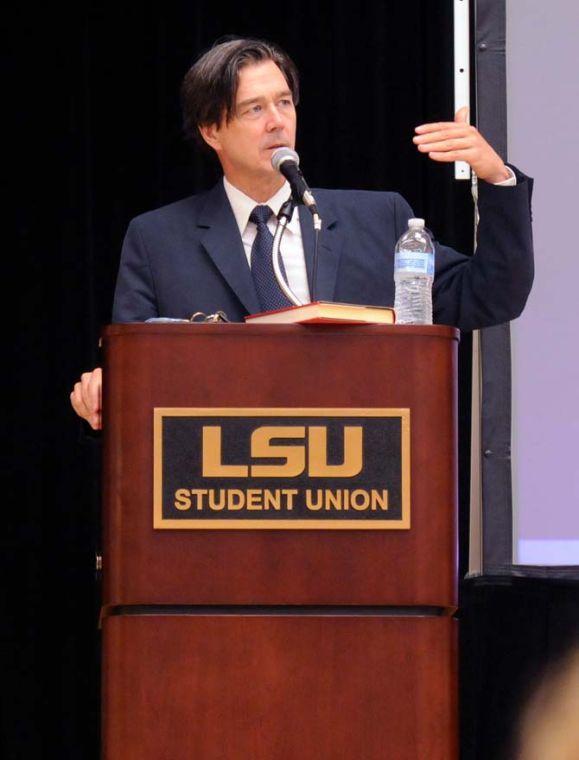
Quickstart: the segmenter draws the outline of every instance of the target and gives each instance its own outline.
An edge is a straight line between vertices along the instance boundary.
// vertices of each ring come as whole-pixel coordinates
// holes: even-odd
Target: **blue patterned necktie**
[[[258,205],[253,210],[249,218],[257,227],[257,233],[251,250],[251,270],[260,305],[262,311],[281,309],[292,305],[279,286],[274,271],[272,261],[273,236],[268,227],[267,222],[273,213],[270,207],[266,205]],[[287,283],[287,279],[283,263],[280,257],[280,267],[284,278]]]

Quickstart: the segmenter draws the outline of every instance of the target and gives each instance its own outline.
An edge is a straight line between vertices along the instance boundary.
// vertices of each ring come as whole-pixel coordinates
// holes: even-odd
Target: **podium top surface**
[[[308,334],[328,334],[342,333],[364,335],[400,336],[438,338],[459,341],[461,332],[456,328],[443,325],[428,325],[422,326],[402,325],[326,323],[320,324],[265,324],[225,323],[127,323],[125,324],[111,324],[105,327],[102,334],[104,338],[134,335],[160,335],[183,336],[188,334],[239,335],[246,337],[253,335],[270,335],[275,334],[292,336]]]

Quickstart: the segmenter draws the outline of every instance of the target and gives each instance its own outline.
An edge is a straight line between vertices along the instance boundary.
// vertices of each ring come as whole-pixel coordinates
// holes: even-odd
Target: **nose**
[[[268,131],[274,131],[283,127],[284,123],[283,120],[282,115],[276,104],[272,104],[268,110],[268,116],[267,127]]]

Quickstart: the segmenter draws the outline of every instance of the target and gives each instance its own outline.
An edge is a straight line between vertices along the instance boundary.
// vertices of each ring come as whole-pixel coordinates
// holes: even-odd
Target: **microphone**
[[[304,177],[299,167],[299,156],[295,151],[287,147],[280,147],[274,151],[271,158],[271,162],[274,169],[282,174],[289,182],[292,190],[292,194],[298,203],[303,203],[310,211],[314,218],[314,225],[316,229],[320,229],[321,225],[321,221],[314,197],[306,182]]]

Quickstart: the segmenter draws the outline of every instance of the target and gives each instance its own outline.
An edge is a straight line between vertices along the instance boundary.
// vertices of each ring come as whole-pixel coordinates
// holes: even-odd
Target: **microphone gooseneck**
[[[311,286],[311,302],[316,300],[319,236],[322,224],[322,220],[319,214],[313,194],[309,188],[299,167],[300,160],[298,154],[293,150],[287,147],[280,147],[273,152],[271,159],[272,167],[287,179],[291,187],[292,193],[289,201],[293,199],[296,203],[305,205],[312,213],[315,236]],[[297,305],[301,303],[291,291],[283,280],[278,262],[281,239],[283,232],[293,213],[293,208],[291,202],[287,202],[278,216],[278,227],[276,232],[272,254],[275,274],[281,288],[292,302]]]

